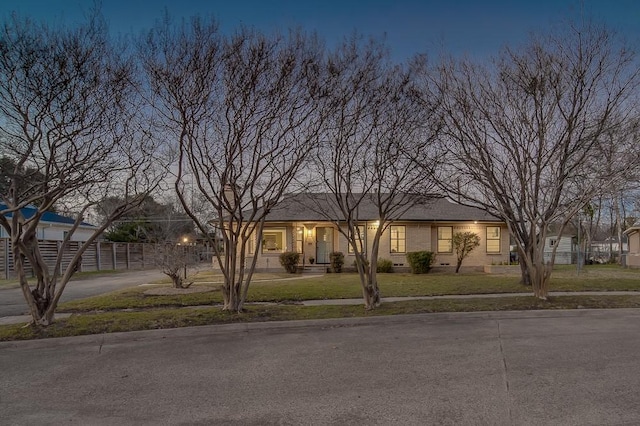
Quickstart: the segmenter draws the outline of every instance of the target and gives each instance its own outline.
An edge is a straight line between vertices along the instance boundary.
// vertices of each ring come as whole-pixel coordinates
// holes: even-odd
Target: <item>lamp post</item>
[[[188,250],[188,244],[189,240],[187,236],[183,237],[182,241],[185,247],[184,268],[184,277],[186,281],[187,275],[187,270]]]

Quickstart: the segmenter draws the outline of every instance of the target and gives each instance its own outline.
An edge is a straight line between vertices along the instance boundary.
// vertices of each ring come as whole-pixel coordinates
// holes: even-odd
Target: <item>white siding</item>
[[[550,236],[545,239],[544,254],[545,263],[551,260],[552,253],[555,245],[558,245],[554,264],[573,264],[576,253],[576,246],[574,242],[573,236],[562,236],[561,238],[557,236]]]

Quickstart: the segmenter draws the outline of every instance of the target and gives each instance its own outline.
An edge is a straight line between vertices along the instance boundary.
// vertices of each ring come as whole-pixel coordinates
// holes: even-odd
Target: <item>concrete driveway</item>
[[[111,273],[103,275],[89,276],[83,279],[72,280],[67,284],[60,301],[66,301],[84,298],[93,296],[124,288],[131,287],[157,280],[167,277],[161,271],[155,270],[139,270],[123,272]],[[19,315],[30,312],[21,290],[18,286],[17,288],[0,288],[0,317]]]
[[[304,424],[337,425],[383,424],[428,425],[601,425],[640,424],[640,310],[622,309],[618,310],[593,310],[411,315],[407,316],[214,326],[32,341],[0,343],[0,423],[16,425],[64,424],[121,425],[219,424],[228,425],[295,425]]]

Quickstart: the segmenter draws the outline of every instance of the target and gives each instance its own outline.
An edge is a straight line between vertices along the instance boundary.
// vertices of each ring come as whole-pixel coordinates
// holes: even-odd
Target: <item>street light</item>
[[[187,275],[187,264],[188,252],[187,250],[189,249],[185,249],[184,254],[184,277],[186,281]],[[189,239],[186,235],[182,239],[183,244],[186,246],[188,245]]]

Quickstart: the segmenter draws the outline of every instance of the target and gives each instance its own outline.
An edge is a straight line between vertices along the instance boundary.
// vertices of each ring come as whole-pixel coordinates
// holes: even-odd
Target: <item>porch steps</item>
[[[303,274],[323,274],[327,272],[327,269],[331,266],[327,265],[322,265],[313,264],[315,265],[306,264],[301,268]]]

